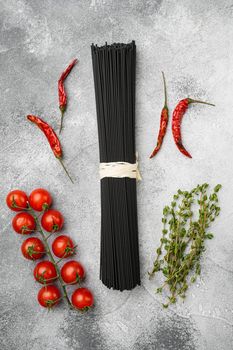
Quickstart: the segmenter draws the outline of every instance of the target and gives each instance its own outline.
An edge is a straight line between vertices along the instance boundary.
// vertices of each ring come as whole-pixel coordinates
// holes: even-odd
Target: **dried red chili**
[[[167,94],[165,77],[163,72],[162,72],[164,88],[164,95],[165,97],[164,106],[161,113],[160,126],[159,133],[157,139],[157,144],[155,148],[150,156],[150,158],[152,158],[157,154],[161,147],[163,142],[163,139],[166,133],[168,122],[169,117],[167,103]]]
[[[76,59],[74,59],[65,70],[61,75],[58,81],[58,87],[59,103],[59,107],[61,111],[61,121],[59,133],[61,133],[63,125],[63,121],[64,113],[66,109],[67,103],[67,96],[64,84],[64,82],[67,77],[71,71],[78,60]]]
[[[29,115],[28,114],[27,119],[35,124],[39,127],[46,137],[55,156],[58,159],[62,166],[72,183],[73,183],[73,181],[67,170],[64,165],[62,159],[62,148],[59,140],[55,132],[51,126],[38,117],[33,115]]]
[[[181,130],[181,122],[183,117],[185,113],[188,108],[188,105],[192,103],[199,103],[214,106],[214,104],[209,103],[189,98],[185,98],[178,103],[173,112],[172,121],[172,131],[174,140],[176,145],[180,151],[182,153],[186,156],[190,158],[193,158],[190,154],[185,148],[182,143]]]

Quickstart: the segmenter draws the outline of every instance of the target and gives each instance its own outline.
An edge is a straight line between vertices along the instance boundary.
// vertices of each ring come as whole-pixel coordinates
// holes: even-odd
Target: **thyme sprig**
[[[205,250],[205,240],[213,238],[213,234],[208,231],[211,224],[220,213],[220,208],[218,205],[218,193],[222,185],[216,185],[212,193],[208,194],[209,185],[205,183],[198,186],[189,192],[180,190],[173,196],[173,200],[169,206],[165,206],[163,210],[162,225],[163,223],[162,236],[159,246],[156,251],[157,255],[153,265],[153,269],[149,274],[150,278],[156,273],[160,271],[164,275],[165,280],[162,286],[157,289],[157,293],[162,293],[163,289],[167,288],[169,292],[168,301],[162,305],[166,308],[171,304],[175,303],[178,297],[185,299],[186,292],[190,284],[194,283],[201,272],[201,266],[200,262],[202,254]]]

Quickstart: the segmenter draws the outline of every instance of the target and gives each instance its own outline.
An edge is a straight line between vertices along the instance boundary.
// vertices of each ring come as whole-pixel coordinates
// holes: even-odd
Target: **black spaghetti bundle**
[[[115,44],[102,46],[92,45],[92,56],[94,79],[99,140],[100,163],[119,162],[136,163],[135,150],[135,79],[136,47],[134,42],[127,44]],[[139,252],[138,245],[137,204],[136,191],[136,179],[127,177],[103,177],[101,181],[101,245],[100,268],[100,278],[107,287],[119,290],[131,289],[140,284]]]

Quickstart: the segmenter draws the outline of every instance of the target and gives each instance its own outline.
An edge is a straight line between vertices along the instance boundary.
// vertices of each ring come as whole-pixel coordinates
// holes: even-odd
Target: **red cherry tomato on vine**
[[[59,231],[62,227],[64,223],[64,219],[62,214],[59,211],[50,209],[44,213],[41,219],[41,222],[42,226],[46,231],[51,232]]]
[[[57,279],[57,272],[55,267],[53,263],[49,261],[41,261],[35,266],[34,273],[34,279],[40,283],[44,284],[48,282],[51,282]]]
[[[32,233],[35,229],[36,228],[36,224],[35,220],[32,215],[26,212],[22,212],[17,214],[16,215],[13,219],[12,222],[13,229],[18,233],[21,234],[28,234]]]
[[[40,239],[35,237],[28,237],[23,243],[21,247],[21,249],[23,256],[27,259],[32,260],[36,260],[41,258],[45,253],[45,249],[44,245]]]
[[[58,288],[54,285],[50,285],[43,287],[39,290],[38,295],[38,301],[41,306],[47,308],[51,308],[57,304],[60,300],[61,296],[61,294]]]
[[[73,261],[69,261],[62,266],[61,271],[61,276],[64,282],[68,284],[73,284],[77,283],[84,278],[85,274],[84,268],[83,267],[79,262],[72,260]]]
[[[75,250],[74,244],[71,238],[65,235],[60,235],[53,241],[52,246],[52,250],[55,256],[59,257],[60,258],[65,257],[69,257],[69,256],[74,254]]]
[[[28,205],[28,199],[27,195],[24,191],[18,190],[14,190],[10,192],[9,192],[6,198],[6,202],[8,207],[12,210],[17,212],[26,209]],[[15,205],[16,207],[13,206]],[[19,207],[21,208],[16,208]]]
[[[52,202],[52,198],[50,194],[47,190],[40,188],[39,188],[32,191],[29,197],[29,203],[32,208],[36,211],[40,211],[39,212],[49,208],[51,206]]]
[[[91,307],[92,307],[94,303],[94,299],[92,294],[90,290],[86,288],[80,288],[76,289],[72,295],[71,301],[72,299],[72,305],[76,308],[82,310],[87,310]]]

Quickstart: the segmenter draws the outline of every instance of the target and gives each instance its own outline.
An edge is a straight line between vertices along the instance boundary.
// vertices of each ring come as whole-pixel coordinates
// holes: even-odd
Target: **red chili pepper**
[[[73,181],[63,163],[62,158],[62,150],[60,142],[55,132],[51,126],[45,122],[40,118],[36,116],[32,115],[28,115],[27,118],[30,121],[37,125],[42,131],[46,137],[55,156],[60,162],[62,166],[72,183],[73,183]]]
[[[172,131],[174,140],[176,145],[180,151],[182,153],[186,156],[190,158],[192,158],[192,157],[189,152],[185,149],[182,143],[181,130],[181,122],[183,117],[185,113],[188,108],[188,105],[192,103],[200,103],[208,105],[215,106],[214,104],[209,103],[189,98],[187,98],[180,101],[175,108],[173,112],[172,121]]]
[[[162,72],[164,88],[164,93],[165,99],[164,106],[161,113],[160,126],[159,133],[157,139],[157,144],[155,148],[150,156],[150,158],[152,158],[157,154],[161,147],[163,142],[163,139],[166,133],[168,122],[169,117],[168,113],[167,100],[167,94],[165,77],[163,72]]]
[[[67,77],[78,60],[76,59],[74,59],[61,75],[59,80],[58,83],[58,87],[59,103],[59,107],[61,111],[61,121],[59,133],[61,133],[63,124],[63,119],[64,113],[66,109],[67,103],[67,96],[64,85],[64,82]]]

